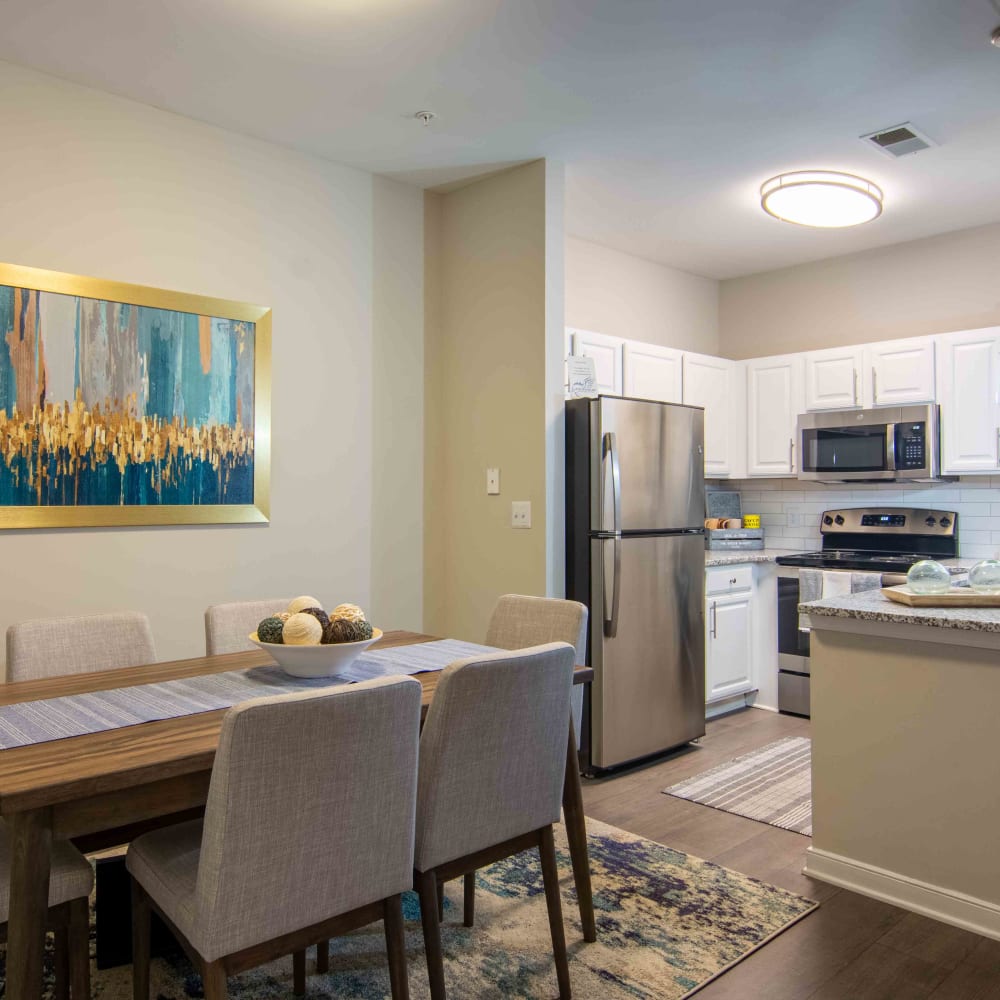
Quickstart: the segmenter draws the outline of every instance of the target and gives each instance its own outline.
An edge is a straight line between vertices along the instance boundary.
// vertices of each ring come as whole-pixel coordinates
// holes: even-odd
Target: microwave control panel
[[[926,425],[923,421],[913,423],[901,423],[895,425],[895,464],[897,470],[923,469],[928,466],[926,451]]]

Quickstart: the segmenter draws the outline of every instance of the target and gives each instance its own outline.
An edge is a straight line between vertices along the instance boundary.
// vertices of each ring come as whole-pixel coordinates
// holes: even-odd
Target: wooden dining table
[[[40,997],[52,840],[72,838],[83,850],[124,843],[144,830],[187,817],[205,805],[224,710],[215,710],[0,751],[0,810],[10,834],[11,878],[8,930],[6,996],[18,1000]],[[0,685],[0,706],[269,665],[273,662],[265,652],[254,650],[114,670]],[[597,940],[576,740],[571,720],[568,738],[563,809],[585,941]],[[432,641],[435,637],[413,632],[388,631],[372,650]],[[422,684],[424,712],[432,701],[440,672],[414,674]],[[577,667],[574,683],[592,681],[592,669]]]

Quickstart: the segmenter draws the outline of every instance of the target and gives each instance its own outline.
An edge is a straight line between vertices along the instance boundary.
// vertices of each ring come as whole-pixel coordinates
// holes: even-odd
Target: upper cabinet
[[[941,441],[942,473],[947,474],[987,473],[1000,471],[1000,326],[944,335],[937,338],[938,394],[941,410]]]
[[[592,358],[595,363],[598,392],[604,394],[623,395],[623,339],[589,331],[574,329],[567,332],[572,332],[572,351],[575,356],[584,356]]]
[[[805,389],[805,405],[807,410],[859,408],[865,405],[863,390],[864,348],[859,346],[810,352],[804,355]]]
[[[685,352],[683,356],[683,403],[704,408],[704,456],[705,476],[709,478],[741,478],[745,473],[746,460],[745,413],[745,390],[744,363],[710,356]]]
[[[791,476],[797,472],[796,441],[796,420],[804,405],[802,354],[749,360],[746,365],[747,375],[747,471],[749,476]]]
[[[883,406],[936,401],[934,338],[928,337],[915,339],[891,341],[867,345],[867,361],[871,376],[871,406]]]
[[[675,403],[682,403],[682,364],[683,352],[675,349],[626,340],[624,344],[624,395],[639,398]]]

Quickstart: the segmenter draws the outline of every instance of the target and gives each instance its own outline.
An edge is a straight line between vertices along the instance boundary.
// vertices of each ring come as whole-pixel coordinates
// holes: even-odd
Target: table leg
[[[52,834],[50,809],[45,808],[12,814],[6,819],[10,830],[11,878],[8,930],[6,995],[19,1000],[31,1000],[42,996],[42,963],[49,888]]]
[[[584,941],[596,942],[596,926],[593,904],[590,868],[575,729],[571,718],[569,728],[563,795],[563,806],[566,829],[578,898]]]

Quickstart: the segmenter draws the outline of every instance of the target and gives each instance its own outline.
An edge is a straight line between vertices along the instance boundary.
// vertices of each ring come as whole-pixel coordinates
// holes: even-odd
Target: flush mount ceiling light
[[[761,205],[765,212],[780,220],[809,227],[832,228],[848,227],[868,222],[881,215],[883,204],[883,192],[877,185],[861,177],[844,172],[824,170],[804,170],[780,174],[764,182],[760,187]]]

